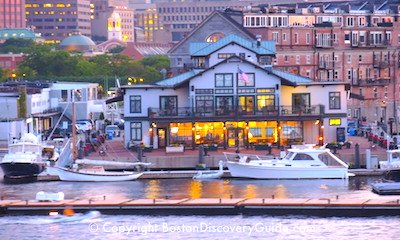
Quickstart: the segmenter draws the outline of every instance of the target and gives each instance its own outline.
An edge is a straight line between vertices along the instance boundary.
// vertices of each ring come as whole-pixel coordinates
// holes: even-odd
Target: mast
[[[74,163],[77,158],[77,148],[76,144],[77,140],[76,133],[76,121],[75,104],[75,90],[72,90],[72,144],[71,142],[72,150],[72,162]]]

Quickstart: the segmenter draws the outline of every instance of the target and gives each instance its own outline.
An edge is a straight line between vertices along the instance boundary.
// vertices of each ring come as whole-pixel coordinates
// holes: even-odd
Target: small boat
[[[97,166],[99,167],[85,168],[79,168],[76,166],[72,168],[54,167],[48,167],[49,172],[54,173],[59,176],[60,180],[63,181],[89,182],[105,182],[126,181],[135,180],[141,176],[144,172],[137,173],[129,171],[106,171],[103,167]]]
[[[58,212],[51,212],[50,215],[50,220],[47,222],[50,223],[61,223],[78,222],[87,221],[93,219],[99,218],[101,215],[102,214],[98,211],[90,211],[88,212],[83,214],[79,213],[74,213],[71,215],[59,215]]]
[[[264,159],[256,155],[248,155],[228,153],[224,153],[227,160],[227,166],[232,177],[250,178],[257,179],[346,179],[349,177],[348,170],[348,165],[331,153],[329,149],[322,147],[316,149],[314,144],[307,144],[305,145],[293,145],[291,149],[288,149],[288,154],[281,159]]]
[[[385,180],[400,182],[400,149],[397,149],[393,150],[387,150],[387,160],[385,161],[379,161],[379,168],[385,170]]]
[[[15,140],[8,145],[8,152],[3,158],[0,163],[2,169],[4,174],[4,182],[28,182],[35,181],[38,175],[45,169],[46,161],[51,160],[56,161],[58,154],[54,150],[54,146],[46,145],[41,142],[38,137],[31,133],[26,133],[19,140]]]
[[[400,182],[382,182],[380,183],[376,183],[372,184],[371,183],[372,191],[380,195],[400,195]]]
[[[224,163],[223,161],[219,161],[219,170],[217,171],[198,171],[193,177],[193,179],[199,179],[197,180],[206,179],[218,179],[222,177],[224,173],[223,171]]]

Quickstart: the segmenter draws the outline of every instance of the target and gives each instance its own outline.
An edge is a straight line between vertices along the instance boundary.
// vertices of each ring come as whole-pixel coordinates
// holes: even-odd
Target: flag
[[[244,82],[245,84],[249,84],[250,82],[248,75],[245,73],[239,68],[238,69],[238,79]]]

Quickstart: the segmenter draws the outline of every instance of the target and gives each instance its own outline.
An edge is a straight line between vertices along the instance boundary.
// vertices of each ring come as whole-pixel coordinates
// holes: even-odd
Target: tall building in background
[[[3,28],[26,28],[25,15],[25,0],[0,0],[0,29]]]
[[[74,33],[78,32],[83,35],[89,37],[91,36],[91,23],[90,0],[66,0],[62,1],[50,0],[26,0],[26,12],[27,26],[32,27],[36,32],[40,33],[47,43],[57,43]]]
[[[92,32],[93,40],[99,42],[108,40],[115,39],[121,40],[125,42],[130,42],[134,41],[134,11],[129,7],[128,0],[91,0],[94,8],[94,17],[92,21]]]

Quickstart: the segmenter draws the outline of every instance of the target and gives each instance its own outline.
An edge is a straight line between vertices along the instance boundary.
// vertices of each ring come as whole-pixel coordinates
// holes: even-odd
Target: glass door
[[[157,131],[158,140],[158,144],[159,148],[165,148],[167,144],[166,139],[166,129],[164,128],[158,128]]]

